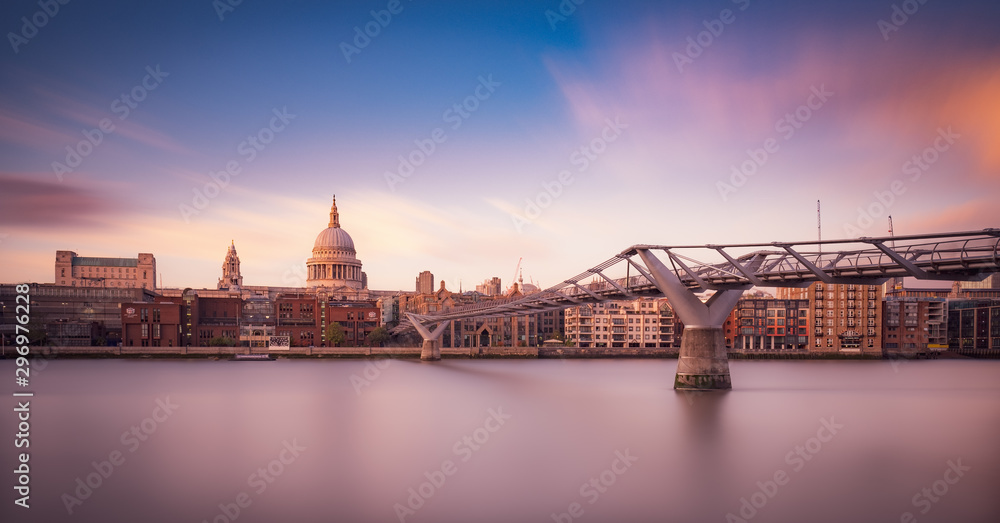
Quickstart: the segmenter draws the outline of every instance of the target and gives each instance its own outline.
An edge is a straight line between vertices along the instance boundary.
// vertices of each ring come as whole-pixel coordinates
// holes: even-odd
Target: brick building
[[[127,346],[158,347],[174,347],[183,345],[182,318],[183,304],[170,301],[159,301],[154,303],[142,302],[123,303],[121,311],[123,335],[123,344]]]
[[[813,311],[810,316],[813,322],[810,338],[810,351],[827,353],[836,352],[878,355],[882,353],[882,323],[883,289],[881,285],[827,284],[816,282],[805,288],[777,288],[778,299],[808,300],[809,309]]]
[[[882,341],[885,354],[892,355],[909,355],[926,354],[947,349],[947,326],[948,308],[946,299],[940,298],[890,296],[885,299],[883,313],[883,330]]]
[[[276,320],[275,334],[279,336],[289,336],[291,346],[319,346],[323,338],[319,325],[319,315],[320,309],[319,302],[315,294],[282,294],[275,300]]]

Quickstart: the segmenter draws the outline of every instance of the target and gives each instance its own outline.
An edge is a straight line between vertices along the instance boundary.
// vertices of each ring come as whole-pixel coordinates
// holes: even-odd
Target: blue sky
[[[507,284],[520,257],[525,275],[547,287],[636,243],[715,243],[815,238],[815,201],[823,199],[824,238],[885,234],[888,213],[900,234],[984,228],[1000,224],[996,203],[1000,178],[1000,8],[994,2],[769,2],[754,0],[703,2],[584,2],[557,18],[561,2],[244,2],[219,16],[212,2],[71,2],[42,17],[39,2],[9,1],[0,10],[7,46],[0,51],[0,267],[3,281],[51,281],[55,249],[70,249],[90,256],[129,256],[152,251],[166,286],[215,286],[229,241],[236,241],[246,284],[299,284],[315,237],[325,226],[333,193],[374,289],[411,289],[417,272],[430,270],[452,288],[499,275]],[[72,171],[58,176],[53,168],[87,137],[101,137]],[[198,196],[231,163],[240,172],[197,210]],[[423,161],[407,178],[399,177],[400,156]],[[372,36],[346,58],[344,50],[367,25]],[[21,17],[46,21],[34,34]],[[249,153],[253,136],[269,142]]]

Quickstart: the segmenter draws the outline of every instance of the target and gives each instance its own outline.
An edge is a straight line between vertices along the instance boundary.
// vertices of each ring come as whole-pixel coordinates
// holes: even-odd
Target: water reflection
[[[888,362],[731,362],[735,390],[709,393],[672,391],[674,360],[448,360],[438,363],[351,360],[250,363],[195,361],[55,361],[33,380],[39,395],[32,400],[32,508],[14,510],[9,500],[0,509],[2,521],[233,521],[401,521],[411,522],[494,521],[727,521],[727,515],[753,521],[897,521],[909,510],[921,521],[997,521],[1000,510],[995,493],[1000,482],[1000,363],[955,361],[913,362],[896,369]],[[950,459],[971,468],[922,514],[912,498],[944,478]],[[156,416],[157,401],[166,398],[180,407],[153,425],[138,446],[123,444],[122,434]],[[125,459],[105,477],[99,475],[115,450]],[[11,435],[16,429],[11,415],[0,416],[0,431]],[[16,467],[10,448],[2,454],[4,467]],[[79,500],[70,516],[64,494]],[[824,419],[843,428],[823,432]],[[79,488],[96,472],[95,488]],[[3,361],[0,372],[12,370],[11,362]]]

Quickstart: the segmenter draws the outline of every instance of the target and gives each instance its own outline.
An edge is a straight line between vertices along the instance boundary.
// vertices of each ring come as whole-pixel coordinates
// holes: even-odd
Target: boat
[[[275,359],[273,355],[269,354],[258,354],[235,354],[232,359],[235,361],[272,361]]]

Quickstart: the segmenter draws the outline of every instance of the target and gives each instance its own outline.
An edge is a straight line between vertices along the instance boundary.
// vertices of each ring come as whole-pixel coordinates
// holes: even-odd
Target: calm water
[[[368,361],[247,362],[185,361],[56,361],[32,376],[30,510],[14,507],[14,400],[8,397],[0,417],[4,479],[0,521],[153,522],[400,522],[589,522],[644,521],[896,522],[908,512],[919,522],[1000,522],[1000,362],[961,361],[877,362],[732,362],[733,392],[677,394],[671,388],[676,360],[447,360],[436,364],[393,360],[381,370]],[[13,361],[2,361],[0,375],[13,376]]]

